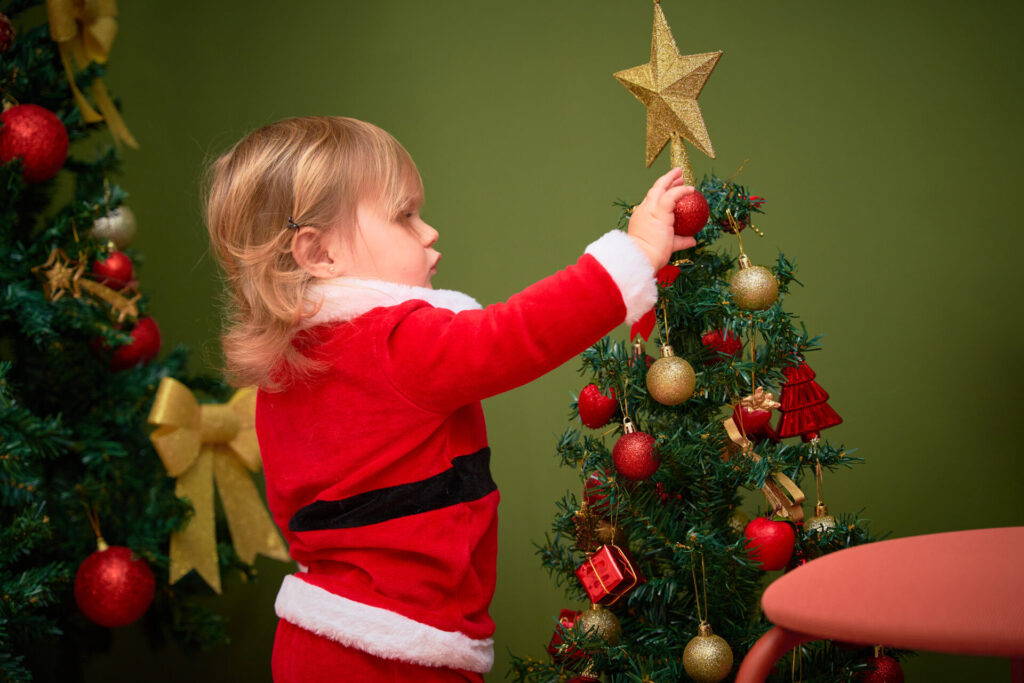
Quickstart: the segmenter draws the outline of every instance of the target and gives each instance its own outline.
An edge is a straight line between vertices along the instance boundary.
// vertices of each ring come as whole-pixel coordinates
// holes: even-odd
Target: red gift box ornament
[[[584,652],[575,647],[561,648],[563,643],[562,630],[571,630],[576,622],[581,612],[577,610],[562,609],[558,618],[559,625],[555,627],[552,637],[547,649],[552,658],[555,662],[574,661],[585,655]]]
[[[613,604],[644,580],[622,549],[612,543],[600,547],[583,562],[575,572],[577,576],[592,602],[607,605]]]

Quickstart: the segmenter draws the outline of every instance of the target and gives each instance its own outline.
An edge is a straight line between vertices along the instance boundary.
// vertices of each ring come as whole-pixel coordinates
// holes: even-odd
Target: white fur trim
[[[456,290],[431,288],[373,279],[340,276],[336,278],[320,279],[308,288],[306,298],[308,310],[313,310],[323,296],[324,304],[315,315],[302,320],[299,327],[304,328],[327,322],[348,320],[379,306],[392,306],[408,300],[422,299],[436,307],[449,309],[456,312],[464,310],[482,308],[481,304],[470,295]]]
[[[609,273],[618,286],[625,304],[627,313],[624,322],[631,326],[657,303],[658,289],[655,270],[644,252],[628,234],[618,229],[612,229],[588,245],[584,252],[593,255]]]
[[[481,673],[489,672],[494,665],[493,638],[474,639],[460,632],[441,630],[392,611],[358,602],[335,594],[292,575],[285,575],[275,602],[275,611],[278,617],[322,636],[380,657],[401,660],[428,666],[460,668]]]

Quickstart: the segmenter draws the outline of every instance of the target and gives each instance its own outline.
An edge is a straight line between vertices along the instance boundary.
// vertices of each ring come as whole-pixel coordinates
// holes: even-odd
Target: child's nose
[[[438,239],[439,235],[438,231],[427,224],[425,234],[426,246],[430,246],[434,244]]]

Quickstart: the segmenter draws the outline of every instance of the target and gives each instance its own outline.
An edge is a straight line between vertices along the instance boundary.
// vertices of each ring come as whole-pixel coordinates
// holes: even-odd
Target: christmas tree
[[[186,648],[207,648],[226,641],[224,618],[199,604],[198,597],[220,591],[220,570],[231,568],[250,578],[255,552],[288,559],[248,473],[260,464],[252,423],[253,391],[234,391],[217,377],[186,375],[187,348],[179,346],[159,359],[160,333],[135,274],[143,255],[129,246],[135,231],[134,217],[124,202],[129,193],[110,179],[120,170],[120,146],[138,147],[102,80],[116,25],[114,2],[83,8],[75,3],[47,3],[43,24],[22,26],[44,3],[38,0],[0,3],[0,187],[0,439],[0,679],[79,681],[83,657],[110,647],[113,627],[139,622],[155,647],[170,636]],[[70,144],[105,128],[116,146],[105,145],[89,159],[69,155]],[[214,517],[214,479],[224,501],[224,519]],[[73,197],[62,199],[60,180],[73,181]]]
[[[590,379],[570,408],[585,429],[569,426],[556,445],[560,464],[578,470],[582,488],[559,499],[551,533],[537,548],[543,566],[579,607],[553,616],[548,659],[512,655],[512,677],[520,681],[721,681],[733,678],[744,655],[771,625],[760,611],[759,600],[770,571],[786,571],[823,554],[874,540],[865,520],[852,513],[831,515],[822,497],[823,473],[862,462],[843,446],[830,444],[821,431],[841,422],[807,362],[808,353],[820,349],[819,340],[782,307],[795,279],[796,264],[780,252],[770,267],[755,265],[745,250],[755,232],[754,217],[763,212],[765,200],[740,183],[711,174],[676,205],[675,233],[696,236],[698,244],[658,271],[659,303],[633,326],[629,345],[606,337],[583,353],[581,372]],[[713,157],[714,151],[696,100],[722,53],[680,55],[657,0],[649,63],[614,74],[647,108],[647,166],[671,142],[671,160],[693,182],[684,140]],[[869,673],[876,680],[897,680],[899,651],[878,658],[871,649],[818,640],[796,649],[771,680],[850,681]],[[762,514],[750,521],[740,509],[745,490],[763,492]],[[809,474],[817,494],[813,515],[804,520],[804,486]],[[620,228],[625,227],[635,203],[620,202]],[[648,339],[659,347],[657,360],[646,353]]]

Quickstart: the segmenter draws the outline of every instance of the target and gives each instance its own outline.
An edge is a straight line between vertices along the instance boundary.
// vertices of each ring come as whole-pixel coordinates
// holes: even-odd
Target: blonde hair
[[[326,368],[328,362],[304,356],[292,343],[302,319],[317,313],[304,308],[307,289],[314,277],[298,265],[291,253],[295,230],[286,228],[289,215],[299,226],[313,225],[321,235],[327,230],[337,230],[344,244],[351,246],[357,232],[356,209],[361,200],[375,201],[385,216],[396,216],[414,195],[422,196],[422,180],[410,155],[392,135],[372,124],[345,116],[308,116],[283,119],[252,131],[205,167],[201,191],[203,214],[214,255],[223,270],[226,296],[221,299],[224,323],[221,336],[225,364],[219,369],[233,387],[255,385],[272,392],[284,390],[292,381],[311,378]]]

